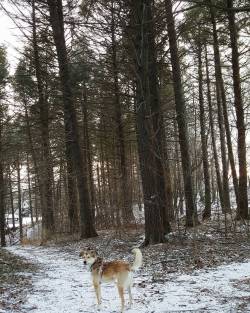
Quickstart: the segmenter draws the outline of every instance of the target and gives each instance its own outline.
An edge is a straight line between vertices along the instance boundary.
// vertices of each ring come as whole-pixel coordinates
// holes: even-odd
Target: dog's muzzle
[[[86,263],[88,262],[84,261],[84,265],[88,264]]]

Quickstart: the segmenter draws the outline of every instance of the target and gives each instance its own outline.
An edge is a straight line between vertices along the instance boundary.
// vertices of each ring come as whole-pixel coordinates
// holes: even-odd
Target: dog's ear
[[[80,257],[84,256],[83,255],[83,251],[80,251],[79,256]]]
[[[96,250],[92,249],[91,251],[90,249],[90,254],[94,257],[98,256],[98,254]]]
[[[97,251],[91,247],[89,247],[85,250],[92,254],[96,254],[97,256]]]

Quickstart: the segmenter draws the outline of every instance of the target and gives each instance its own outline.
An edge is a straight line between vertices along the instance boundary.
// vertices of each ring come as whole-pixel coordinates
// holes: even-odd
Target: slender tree
[[[33,47],[34,59],[35,71],[37,80],[38,98],[38,104],[40,115],[40,127],[41,131],[42,151],[42,160],[41,164],[42,168],[40,171],[41,190],[42,192],[41,196],[42,212],[43,220],[42,218],[43,230],[43,234],[44,238],[50,237],[55,229],[55,224],[53,210],[53,197],[52,192],[53,174],[53,170],[51,162],[50,148],[49,135],[49,111],[48,96],[46,95],[45,88],[42,77],[42,69],[40,60],[38,40],[37,37],[37,22],[36,15],[35,0],[32,0],[32,21]]]
[[[5,101],[6,89],[6,80],[8,76],[8,72],[7,67],[8,67],[6,54],[6,50],[4,47],[0,46],[0,238],[1,246],[6,246],[5,235],[5,199],[4,195],[5,191],[4,176],[4,164],[3,147],[3,143],[4,117],[6,109],[6,106],[4,102]]]
[[[236,174],[233,153],[231,139],[231,133],[229,127],[228,114],[226,98],[224,83],[222,75],[220,54],[216,20],[214,8],[211,5],[210,11],[212,27],[214,56],[215,71],[216,85],[216,92],[218,111],[218,120],[220,133],[221,151],[222,162],[223,178],[223,188],[225,212],[230,210],[229,184],[226,147],[226,138],[227,140],[228,154],[231,167],[236,198],[237,201],[238,197],[238,180]]]
[[[81,237],[84,238],[92,237],[97,235],[94,227],[93,216],[91,208],[86,173],[86,167],[83,163],[83,157],[80,145],[79,144],[79,136],[76,115],[75,108],[74,108],[72,91],[70,79],[70,74],[68,62],[68,56],[66,46],[64,30],[64,21],[62,1],[60,0],[47,0],[47,2],[50,14],[50,23],[52,28],[54,41],[56,48],[59,67],[59,72],[61,83],[61,87],[63,95],[64,117],[66,140],[66,145],[68,148],[71,156],[75,174],[77,178],[77,182],[80,205],[80,227]]]
[[[225,211],[224,202],[224,197],[222,184],[221,177],[219,159],[217,149],[216,138],[214,122],[214,114],[212,101],[211,94],[211,84],[209,72],[209,68],[207,52],[207,46],[205,46],[205,52],[206,72],[206,78],[207,94],[207,98],[209,113],[209,122],[211,134],[211,138],[213,151],[214,160],[216,175],[216,179],[219,196],[222,210]]]
[[[238,132],[238,150],[239,172],[238,202],[237,214],[237,218],[241,219],[245,219],[249,217],[248,208],[247,181],[247,172],[246,149],[246,128],[244,114],[244,108],[243,104],[241,88],[240,69],[239,62],[238,39],[237,29],[235,21],[235,14],[233,10],[233,0],[227,0],[228,16],[230,36],[230,43],[232,51],[232,62],[233,76],[234,98],[234,103],[236,114],[236,124]]]
[[[1,123],[2,123],[0,120],[0,239],[1,245],[2,247],[6,246],[5,233],[5,213],[4,194],[4,176],[3,167],[2,148],[2,127]]]
[[[208,154],[205,125],[205,112],[204,105],[203,84],[203,74],[202,67],[203,69],[202,58],[202,44],[199,40],[198,45],[198,68],[199,90],[199,97],[200,119],[200,129],[201,137],[202,151],[203,171],[204,175],[205,195],[205,209],[203,213],[203,218],[207,218],[211,216],[211,197],[210,178],[209,171]]]
[[[188,227],[193,226],[198,222],[197,211],[194,199],[193,190],[193,182],[192,178],[191,165],[190,148],[188,131],[187,126],[187,116],[184,96],[183,92],[183,88],[181,78],[181,73],[180,64],[177,45],[177,37],[175,27],[175,23],[173,15],[172,6],[171,0],[165,0],[165,6],[167,22],[167,26],[169,41],[171,59],[172,71],[174,87],[175,103],[176,107],[176,116],[177,120],[182,163],[184,186],[186,205],[186,224]]]

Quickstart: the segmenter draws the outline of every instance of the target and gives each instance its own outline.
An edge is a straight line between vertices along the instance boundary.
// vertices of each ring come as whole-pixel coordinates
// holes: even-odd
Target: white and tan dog
[[[131,266],[129,263],[122,260],[116,260],[108,262],[104,262],[102,258],[98,256],[97,251],[89,249],[81,251],[79,256],[83,258],[84,264],[89,265],[90,269],[92,275],[93,283],[95,289],[97,300],[98,305],[102,304],[101,303],[101,293],[100,286],[101,282],[106,282],[115,281],[117,285],[119,294],[121,301],[121,312],[124,312],[124,290],[128,289],[129,296],[129,300],[130,306],[132,303],[132,298],[131,289],[133,278],[133,272],[137,270],[141,267],[142,263],[142,254],[139,248],[135,248],[131,251],[134,253],[135,257],[133,264]]]

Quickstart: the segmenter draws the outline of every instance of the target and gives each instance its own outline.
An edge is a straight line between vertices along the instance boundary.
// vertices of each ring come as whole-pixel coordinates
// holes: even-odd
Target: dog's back
[[[117,261],[104,262],[102,265],[101,273],[98,275],[101,275],[101,280],[104,281],[108,281],[118,279],[118,275],[119,276],[122,274],[128,274],[129,270],[130,272],[130,267],[129,263],[126,262],[121,260],[117,260]],[[94,275],[96,274],[94,273],[93,273]]]

